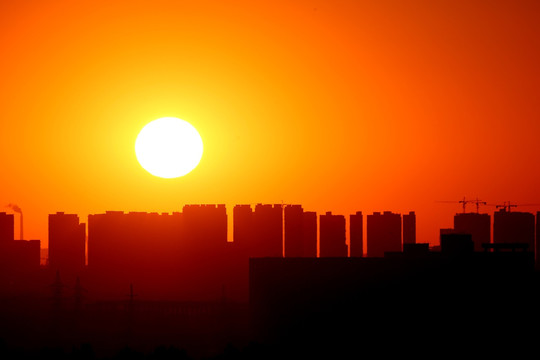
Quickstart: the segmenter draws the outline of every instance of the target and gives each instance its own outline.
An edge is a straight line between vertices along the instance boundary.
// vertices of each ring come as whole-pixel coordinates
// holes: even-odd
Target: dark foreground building
[[[475,251],[482,251],[482,245],[491,243],[491,218],[489,214],[469,213],[459,213],[454,216],[454,230],[458,233],[471,234]]]
[[[512,212],[502,209],[494,213],[494,225],[493,223],[494,232],[493,237],[494,243],[523,243],[528,245],[530,251],[534,251],[535,239],[535,218],[532,213],[522,212]]]
[[[259,340],[294,351],[305,351],[337,357],[353,354],[360,355],[373,351],[390,355],[420,355],[438,358],[443,350],[446,355],[467,350],[471,346],[476,350],[486,348],[484,355],[496,350],[501,341],[525,340],[528,335],[527,325],[538,319],[536,285],[533,256],[531,252],[473,252],[473,244],[469,235],[451,235],[443,240],[441,252],[430,252],[427,244],[407,245],[404,252],[387,253],[384,258],[250,259],[250,302],[255,333]],[[516,315],[523,310],[527,315]]]

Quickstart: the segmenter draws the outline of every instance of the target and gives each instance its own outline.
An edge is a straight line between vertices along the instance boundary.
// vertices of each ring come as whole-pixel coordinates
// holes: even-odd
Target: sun
[[[196,129],[189,122],[173,117],[163,117],[147,124],[140,132],[135,142],[135,150],[136,156],[141,166],[152,175],[163,178],[174,178],[186,175],[194,169],[199,163],[202,157],[203,151],[203,143],[201,137]]]

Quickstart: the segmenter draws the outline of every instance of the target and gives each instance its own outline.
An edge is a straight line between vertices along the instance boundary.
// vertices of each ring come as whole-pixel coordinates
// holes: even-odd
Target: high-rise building
[[[528,251],[535,251],[534,245],[535,239],[535,221],[534,214],[525,212],[512,212],[502,209],[494,213],[493,238],[493,243],[523,243],[528,245]]]
[[[227,213],[224,205],[186,205],[181,212],[167,214],[132,212],[131,213],[111,212],[89,216],[88,225],[88,269],[95,282],[100,282],[99,288],[111,294],[117,294],[132,283],[140,295],[168,298],[207,300],[220,298],[225,286],[227,252],[230,248],[227,239]]]
[[[536,233],[535,252],[535,262],[537,265],[540,261],[540,212],[539,210],[536,214]]]
[[[194,260],[188,256],[190,251],[195,251],[199,246],[187,241],[182,232],[183,228],[181,213],[165,214],[160,215],[156,213],[108,211],[104,214],[88,215],[88,270],[95,283],[99,284],[98,289],[103,291],[105,296],[116,295],[133,284],[141,294],[163,295],[167,288],[181,290],[178,283],[183,283],[184,289],[189,287],[185,279],[189,273],[185,270]]]
[[[382,215],[380,212],[375,212],[371,215],[367,215],[367,253],[368,257],[383,257],[385,252],[401,252],[402,248],[401,237],[401,215],[386,210]]]
[[[185,205],[182,212],[183,220],[183,231],[184,237],[202,252],[205,256],[209,256],[211,251],[223,254],[225,248],[227,244],[227,219],[226,208],[224,204],[214,205]]]
[[[281,204],[269,205],[271,204],[257,204],[253,215],[254,223],[254,233],[252,250],[250,256],[253,257],[283,257],[283,213]]]
[[[235,250],[245,252],[248,257],[283,257],[283,214],[282,205],[278,204],[273,205],[269,204],[257,204],[253,212],[251,205],[237,205],[234,207],[233,240]],[[292,240],[293,248],[299,245]],[[292,236],[291,229],[288,234]],[[289,222],[292,221],[290,217]]]
[[[491,219],[489,214],[469,213],[459,213],[454,216],[454,228],[456,233],[467,234],[471,235],[474,246],[474,251],[483,251],[482,244],[489,244],[491,237]]]
[[[350,226],[350,257],[364,257],[364,252],[363,248],[364,244],[363,239],[363,215],[361,211],[357,211],[356,214],[351,214],[350,217],[349,228]]]
[[[285,257],[317,257],[317,220],[315,212],[304,212],[301,205],[287,205],[284,209],[284,223],[285,235],[284,239],[285,243]]]
[[[415,213],[416,212],[412,211],[407,214],[402,214],[403,230],[403,244],[416,244],[416,218]]]
[[[4,212],[0,212],[0,242],[6,242],[13,241],[14,239],[14,215],[12,214],[8,214]]]
[[[320,215],[320,257],[348,257],[348,248],[346,242],[346,230],[345,217],[342,215],[334,215],[330,212],[326,212],[326,215]]]
[[[301,257],[304,255],[303,242],[303,232],[304,212],[301,205],[287,205],[284,209],[284,222],[285,232],[284,236],[285,246],[285,257]]]
[[[317,216],[316,212],[304,212],[303,217],[303,228],[302,232],[303,242],[303,257],[310,257],[314,258],[317,257]]]
[[[233,242],[235,250],[240,252],[248,256],[249,254],[251,245],[253,241],[254,231],[253,211],[250,205],[236,205],[233,209]]]
[[[48,249],[49,255],[49,267],[55,271],[60,271],[63,277],[73,275],[77,276],[82,272],[85,267],[85,250],[86,242],[85,223],[79,223],[79,217],[75,214],[64,214],[62,211],[55,214],[50,214],[48,220],[49,245]]]

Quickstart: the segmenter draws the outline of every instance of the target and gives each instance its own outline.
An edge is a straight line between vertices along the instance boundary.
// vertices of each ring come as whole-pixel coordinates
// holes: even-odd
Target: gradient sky
[[[47,214],[62,211],[79,214],[86,223],[86,215],[111,210],[172,212],[189,203],[226,203],[232,218],[232,205],[243,203],[300,203],[308,210],[349,215],[356,211],[417,211],[418,241],[438,243],[438,228],[452,226],[452,215],[461,209],[460,204],[442,204],[435,200],[458,200],[465,196],[495,203],[507,202],[540,204],[540,169],[538,160],[540,121],[540,1],[227,1],[93,1],[1,1],[0,11],[0,202],[19,204],[25,215],[25,237],[47,241]],[[199,130],[206,148],[200,165],[189,175],[175,179],[158,179],[142,169],[135,158],[134,143],[139,130],[148,122],[167,115],[186,119]],[[540,206],[518,208],[525,211],[540,211]]]

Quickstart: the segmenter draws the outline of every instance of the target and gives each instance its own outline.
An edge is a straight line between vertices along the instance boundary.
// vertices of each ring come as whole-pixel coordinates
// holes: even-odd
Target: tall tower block
[[[75,214],[64,214],[62,211],[55,214],[50,214],[48,218],[48,223],[49,245],[48,249],[49,253],[49,267],[55,271],[60,271],[61,275],[78,276],[85,267],[86,259],[86,227],[84,223],[79,223],[79,217]]]
[[[384,213],[376,212],[367,216],[367,253],[368,257],[383,257],[385,252],[399,252],[402,250],[401,235],[401,215],[386,210]]]
[[[342,215],[334,215],[330,212],[328,212],[324,215],[320,215],[320,257],[347,257],[348,254],[348,250],[346,242],[346,232],[345,217]]]
[[[403,230],[403,244],[416,244],[416,218],[415,213],[416,212],[412,211],[407,214],[402,214]]]
[[[298,205],[288,205],[284,207],[285,235],[285,257],[303,257],[303,228],[304,212],[302,206]]]
[[[4,212],[0,212],[0,243],[10,242],[14,240],[14,215],[12,214],[8,214]]]
[[[351,214],[349,223],[350,229],[350,257],[364,257],[363,245],[364,247],[363,234],[363,215],[361,211],[357,211],[355,214]]]

